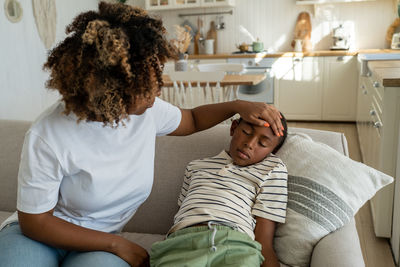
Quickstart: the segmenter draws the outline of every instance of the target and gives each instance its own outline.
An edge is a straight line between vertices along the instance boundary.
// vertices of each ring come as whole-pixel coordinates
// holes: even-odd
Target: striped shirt
[[[239,231],[246,233],[254,239],[254,230],[256,222],[255,216],[264,218],[281,223],[285,222],[287,199],[287,168],[280,159],[271,153],[264,161],[244,167],[233,164],[231,157],[223,150],[219,155],[214,157],[191,161],[186,168],[182,189],[178,201],[180,208],[174,219],[174,224],[169,232],[173,232],[186,227],[212,220],[236,224]]]

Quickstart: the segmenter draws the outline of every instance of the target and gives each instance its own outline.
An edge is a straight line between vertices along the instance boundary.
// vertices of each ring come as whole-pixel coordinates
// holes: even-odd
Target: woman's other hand
[[[121,237],[119,237],[116,241],[113,246],[113,253],[118,256],[124,260],[133,267],[146,267],[150,266],[149,263],[149,255],[146,250],[142,247],[128,240]]]

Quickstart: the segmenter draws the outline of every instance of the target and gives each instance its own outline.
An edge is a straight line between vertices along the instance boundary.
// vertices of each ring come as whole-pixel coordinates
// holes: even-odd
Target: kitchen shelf
[[[377,1],[375,0],[297,0],[296,3],[296,5],[300,5],[325,4],[343,3],[360,2],[364,2]]]
[[[227,7],[235,7],[235,0],[145,0],[145,6],[146,10],[160,11],[165,10],[173,10],[193,8],[204,8]]]

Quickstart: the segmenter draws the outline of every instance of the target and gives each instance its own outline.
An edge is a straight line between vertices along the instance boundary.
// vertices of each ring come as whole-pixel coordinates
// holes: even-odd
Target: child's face
[[[242,119],[239,124],[237,120],[232,122],[231,129],[231,135],[232,137],[230,145],[229,153],[232,159],[234,164],[241,166],[246,166],[257,163],[261,161],[273,151],[275,147],[279,144],[280,137],[276,136],[272,131],[270,127],[252,125]]]

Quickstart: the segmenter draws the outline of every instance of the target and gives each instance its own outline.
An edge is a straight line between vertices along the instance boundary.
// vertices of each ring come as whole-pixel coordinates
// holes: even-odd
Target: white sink
[[[369,61],[374,60],[400,60],[400,50],[399,53],[384,53],[366,54],[358,54],[358,58],[361,60]]]

